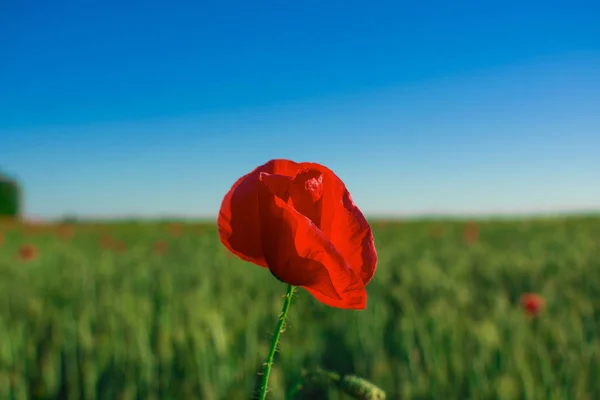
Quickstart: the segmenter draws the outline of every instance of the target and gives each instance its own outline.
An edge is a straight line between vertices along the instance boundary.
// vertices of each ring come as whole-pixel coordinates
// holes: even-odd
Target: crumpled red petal
[[[258,198],[259,176],[261,172],[291,176],[295,174],[298,169],[298,164],[289,160],[278,159],[271,160],[238,179],[224,197],[218,217],[218,225],[220,240],[227,249],[240,258],[260,266],[267,267],[262,251],[260,236],[261,225],[260,220]]]
[[[268,169],[264,164],[248,174],[243,176],[236,181],[223,199],[218,218],[218,225],[220,240],[227,249],[242,259],[267,268],[262,251],[260,240],[260,220],[256,184],[258,180],[258,173]]]
[[[268,183],[259,189],[260,214],[262,226],[261,235],[264,257],[272,273],[280,280],[296,286],[303,286],[321,302],[334,307],[352,309],[364,309],[366,305],[366,293],[364,284],[329,240],[308,218],[298,212],[271,191]],[[273,176],[261,174],[264,182]]]
[[[319,166],[324,173],[324,188],[320,228],[366,285],[370,282],[375,272],[378,259],[371,227],[358,207],[354,203],[350,194],[341,179],[325,166]]]

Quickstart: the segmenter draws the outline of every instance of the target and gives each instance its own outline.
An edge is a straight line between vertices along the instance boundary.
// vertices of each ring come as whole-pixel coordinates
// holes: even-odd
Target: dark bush
[[[0,217],[19,217],[21,210],[21,190],[17,182],[1,174],[0,175]]]

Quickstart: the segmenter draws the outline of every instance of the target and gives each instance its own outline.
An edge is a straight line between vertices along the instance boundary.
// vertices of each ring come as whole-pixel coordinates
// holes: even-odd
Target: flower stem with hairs
[[[281,334],[283,331],[285,326],[285,322],[290,306],[295,287],[292,285],[288,285],[288,289],[285,298],[281,313],[275,330],[270,349],[264,368],[259,397],[259,400],[265,400],[267,395],[268,387],[268,383],[275,355]]]

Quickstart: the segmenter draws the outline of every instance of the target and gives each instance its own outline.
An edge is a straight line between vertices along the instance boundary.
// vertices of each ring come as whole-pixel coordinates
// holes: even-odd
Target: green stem
[[[280,336],[284,329],[284,325],[291,302],[295,287],[292,285],[288,285],[288,289],[285,298],[281,313],[277,324],[267,360],[265,364],[259,397],[259,400],[264,400],[266,399],[268,383],[273,362]]]

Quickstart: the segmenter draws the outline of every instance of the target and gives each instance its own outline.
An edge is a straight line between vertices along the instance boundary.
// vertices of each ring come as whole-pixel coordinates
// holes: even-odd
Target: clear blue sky
[[[93,216],[162,215],[216,216],[222,197],[237,177],[273,157],[320,162],[330,167],[345,180],[356,202],[368,215],[384,214],[542,211],[600,208],[600,2],[514,1],[388,1],[191,1],[63,0],[47,1],[5,0],[0,3],[0,169],[23,182],[27,215],[53,217],[71,213]]]

